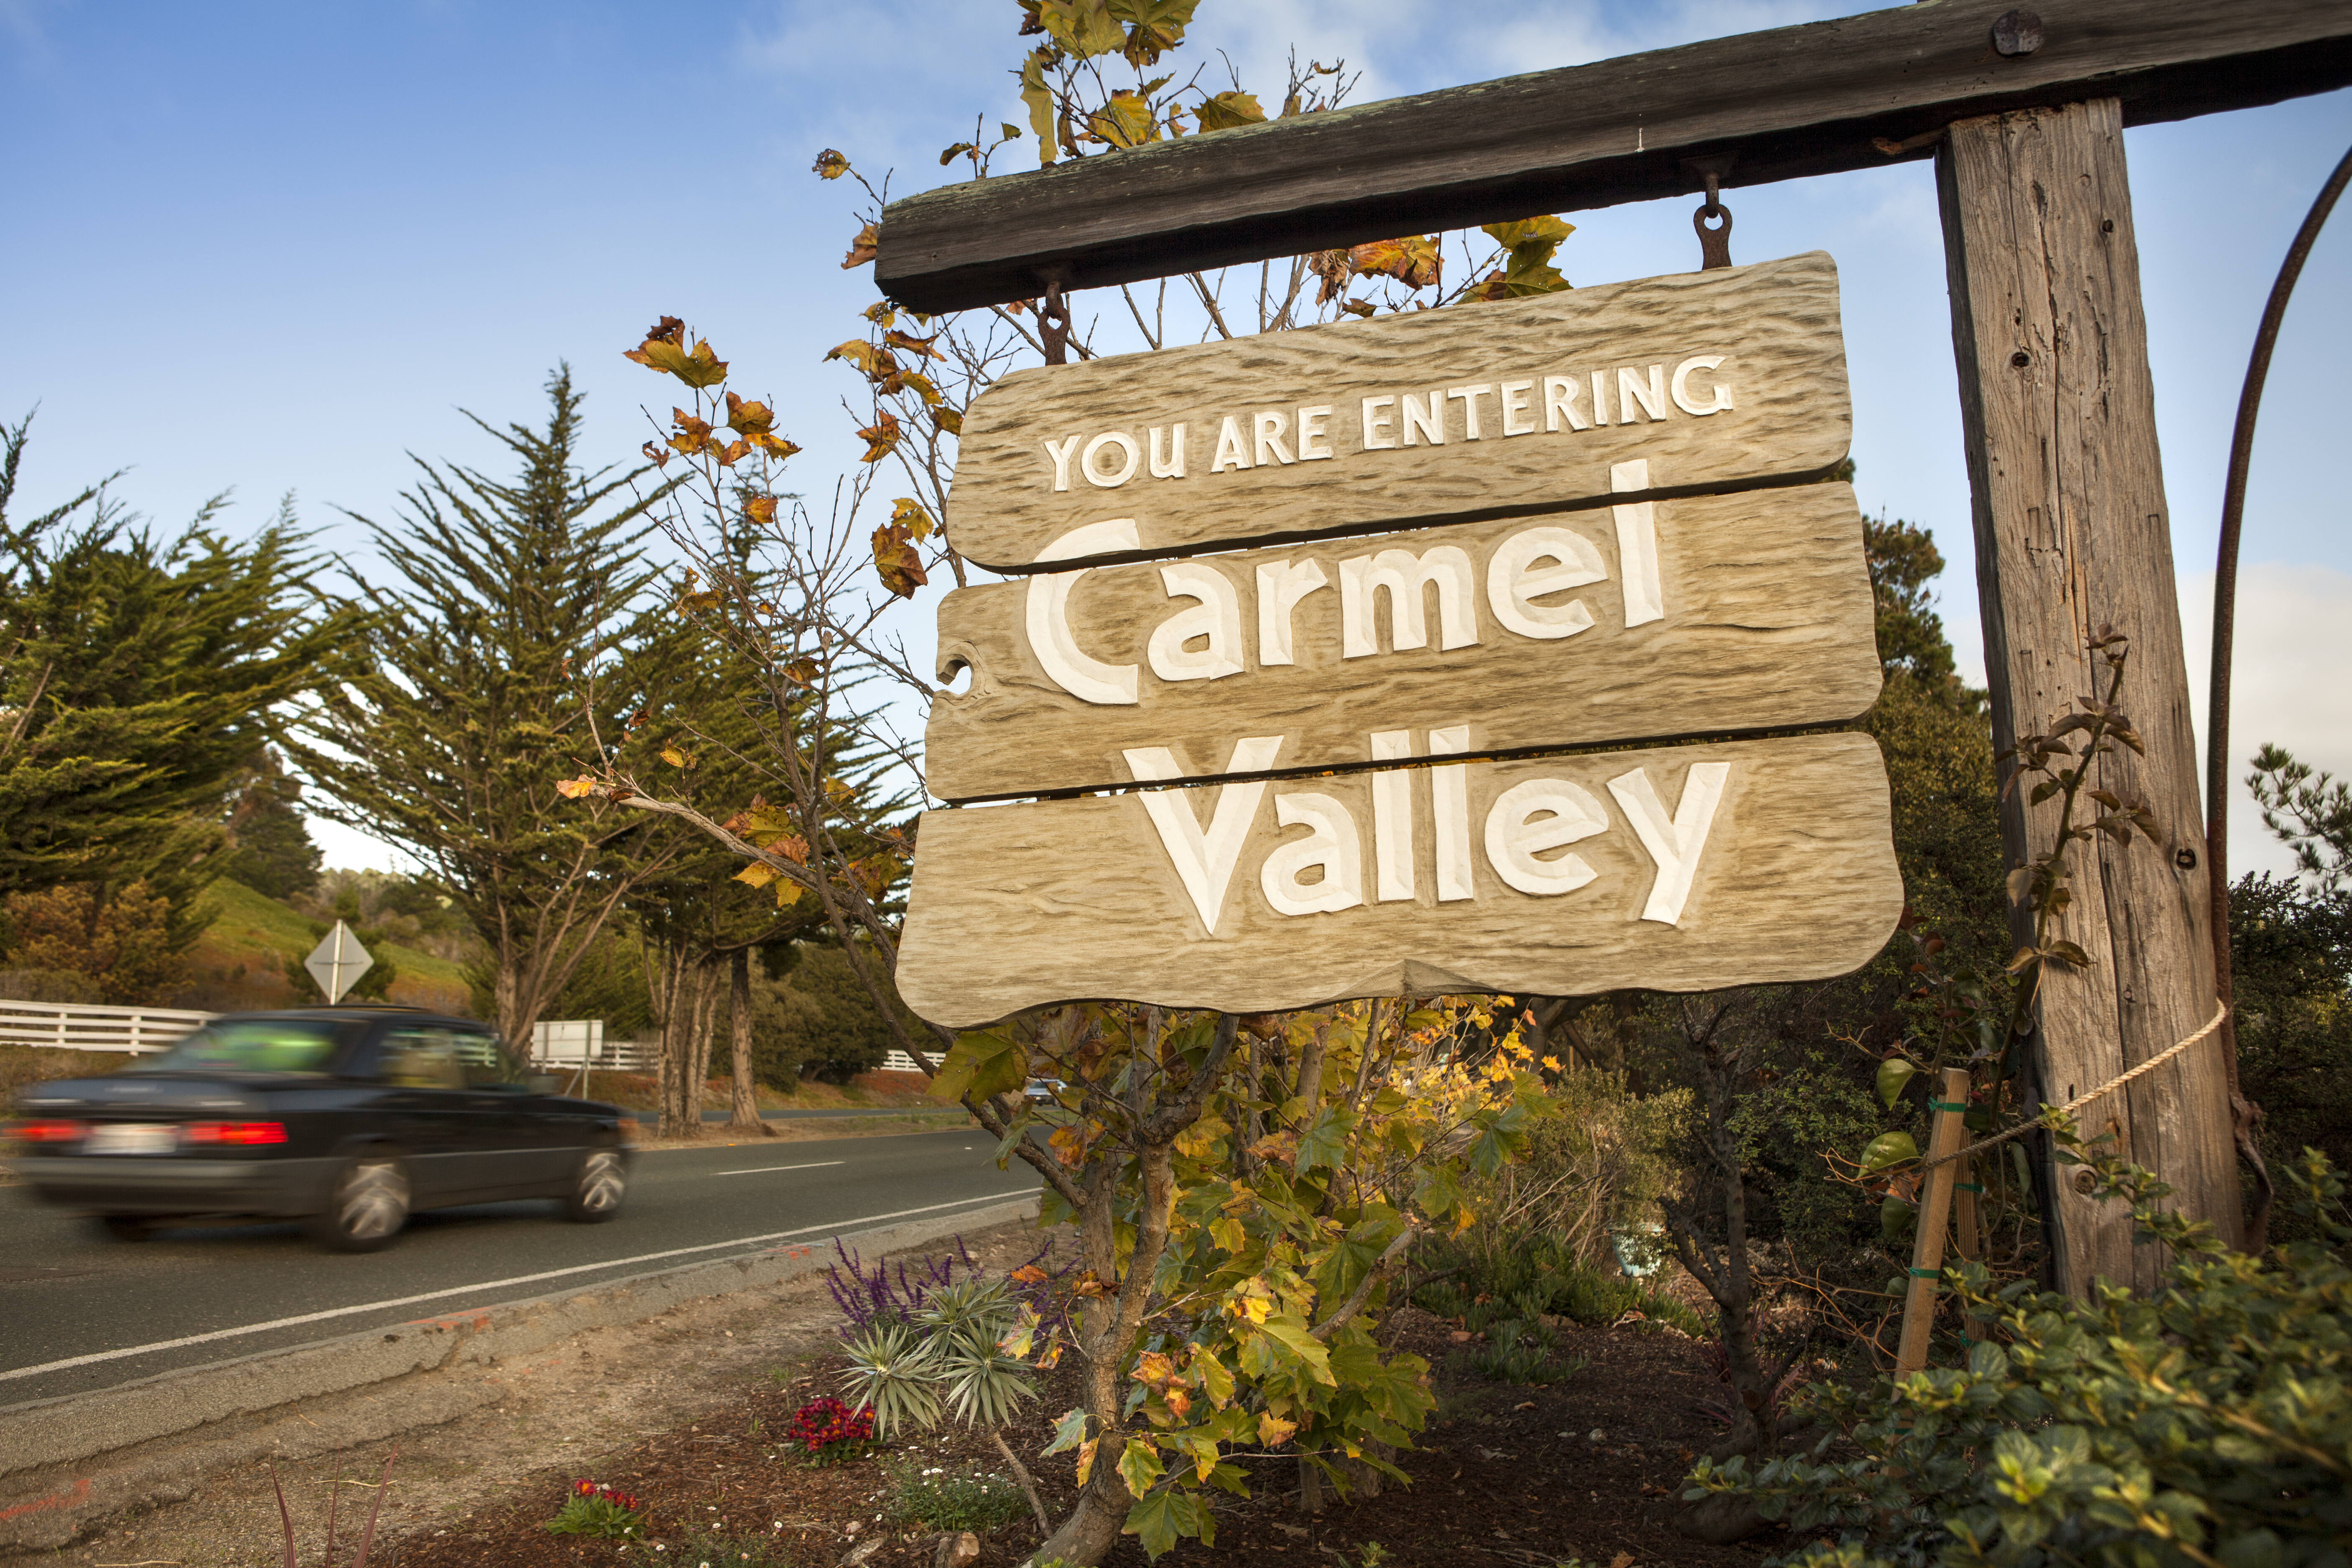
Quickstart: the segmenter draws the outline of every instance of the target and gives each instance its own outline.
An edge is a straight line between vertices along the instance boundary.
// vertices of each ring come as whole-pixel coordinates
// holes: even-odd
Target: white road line
[[[899,1211],[859,1216],[840,1222],[678,1248],[449,1288],[444,1289],[315,1312],[0,1372],[0,1382],[19,1379],[48,1373],[445,1298],[715,1250],[784,1240],[818,1232],[838,1233],[850,1227],[976,1204],[1034,1195],[1036,1188],[1027,1188]]]
[[[749,1173],[772,1173],[842,1165],[845,1161],[833,1161],[776,1167],[750,1168],[714,1173],[719,1175],[727,1175]]]

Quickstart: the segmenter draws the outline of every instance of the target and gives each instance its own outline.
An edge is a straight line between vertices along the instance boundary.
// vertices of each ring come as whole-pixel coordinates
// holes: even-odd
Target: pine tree
[[[390,525],[357,513],[391,574],[362,582],[355,605],[373,618],[365,659],[316,710],[293,754],[335,799],[318,814],[397,845],[424,862],[488,946],[492,1020],[509,1041],[525,1042],[547,1004],[560,994],[620,901],[670,858],[675,835],[656,820],[606,807],[589,811],[558,795],[556,784],[619,734],[635,700],[626,653],[652,574],[642,552],[647,502],[631,489],[641,472],[580,468],[581,399],[563,367],[549,379],[550,413],[544,428],[475,421],[517,460],[511,479],[414,458],[421,476]]]

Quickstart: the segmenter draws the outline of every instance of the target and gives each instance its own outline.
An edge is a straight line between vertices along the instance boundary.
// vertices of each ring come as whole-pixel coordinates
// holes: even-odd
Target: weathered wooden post
[[[2160,826],[2161,843],[2098,841],[2073,851],[2074,901],[2057,929],[2092,956],[2087,970],[2047,965],[2029,1054],[2040,1097],[2057,1103],[2102,1084],[2200,1028],[2214,1008],[2198,748],[2191,722],[2118,102],[2108,99],[1966,119],[1950,126],[1937,160],[1996,743],[2003,749],[2098,690],[2086,636],[2105,622],[2129,635],[2133,652],[2121,700],[2147,749],[2102,760],[2094,779],[2120,797],[2143,797]],[[2239,1196],[2221,1046],[2204,1042],[2085,1113],[2084,1134],[2113,1133],[2121,1152],[2172,1184],[2181,1209],[2239,1238]],[[2165,1267],[2160,1249],[2134,1247],[2124,1205],[2095,1203],[2043,1152],[2056,1287],[2081,1295],[2095,1276],[2144,1289]],[[2053,837],[2058,803],[2031,806],[2021,790],[2004,803],[2003,839],[2013,866]],[[2032,939],[2030,910],[2013,916],[2021,942]]]

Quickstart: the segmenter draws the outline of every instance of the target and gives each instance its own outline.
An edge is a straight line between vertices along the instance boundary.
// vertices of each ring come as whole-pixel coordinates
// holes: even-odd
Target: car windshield
[[[199,1069],[283,1073],[320,1073],[339,1044],[341,1032],[337,1025],[327,1020],[261,1019],[218,1020],[196,1031],[161,1055],[139,1063],[136,1070],[146,1072]]]

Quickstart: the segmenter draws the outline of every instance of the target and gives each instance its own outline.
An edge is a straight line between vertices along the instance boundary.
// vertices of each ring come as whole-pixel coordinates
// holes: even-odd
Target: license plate
[[[173,1152],[177,1145],[177,1129],[168,1124],[100,1124],[93,1128],[85,1145],[85,1152],[93,1154],[162,1154]]]

